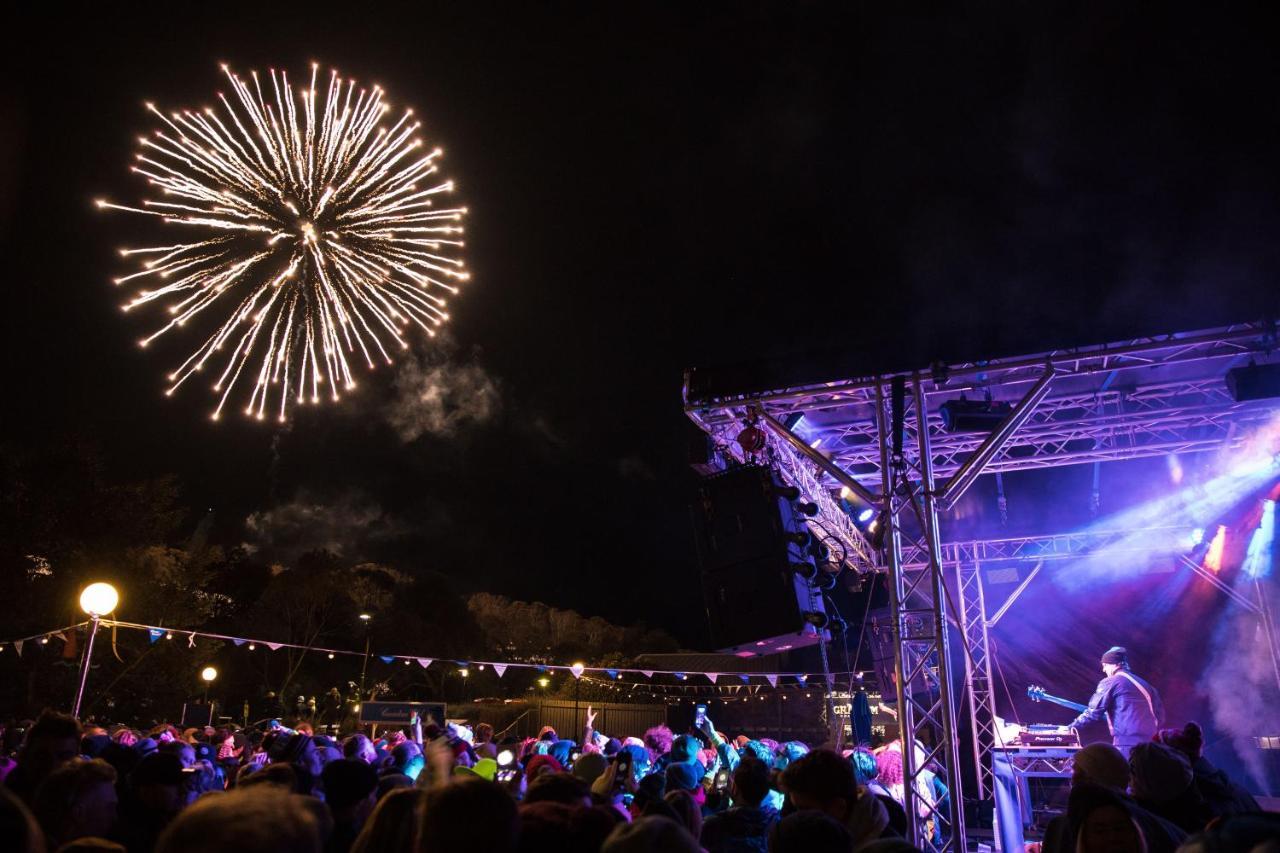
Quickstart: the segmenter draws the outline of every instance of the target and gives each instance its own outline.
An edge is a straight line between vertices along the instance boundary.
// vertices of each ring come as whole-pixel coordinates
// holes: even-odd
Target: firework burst
[[[141,259],[141,269],[114,280],[118,286],[136,282],[144,286],[122,307],[127,311],[156,302],[167,310],[168,322],[138,343],[143,346],[201,316],[216,316],[220,325],[169,377],[168,395],[208,367],[218,401],[212,417],[217,419],[237,386],[247,389],[246,414],[262,420],[270,410],[283,422],[290,402],[317,402],[355,387],[351,363],[392,364],[392,352],[408,349],[410,337],[420,331],[430,336],[447,320],[446,301],[468,277],[460,253],[465,209],[445,202],[454,185],[440,176],[440,149],[425,151],[411,109],[390,124],[382,88],[364,89],[332,72],[321,97],[314,64],[309,85],[295,89],[284,72],[271,71],[264,82],[254,71],[247,82],[223,65],[232,95],[217,94],[222,108],[166,113],[146,104],[162,126],[140,140],[134,168],[162,196],[131,207],[99,199],[97,206],[155,216],[181,234],[159,246],[120,249],[121,256]]]

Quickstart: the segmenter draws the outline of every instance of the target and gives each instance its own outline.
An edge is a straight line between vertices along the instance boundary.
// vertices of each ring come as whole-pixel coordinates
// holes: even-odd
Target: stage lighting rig
[[[1006,402],[987,400],[969,400],[962,396],[956,400],[948,400],[941,405],[940,412],[944,428],[948,432],[991,432],[1007,419],[1012,411],[1012,405]]]

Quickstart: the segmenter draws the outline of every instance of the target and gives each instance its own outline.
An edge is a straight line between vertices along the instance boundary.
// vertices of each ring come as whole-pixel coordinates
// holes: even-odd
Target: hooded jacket
[[[741,806],[732,808],[707,818],[702,828],[701,845],[710,853],[766,853],[768,846],[768,834],[779,818],[778,810],[763,804],[757,807]]]

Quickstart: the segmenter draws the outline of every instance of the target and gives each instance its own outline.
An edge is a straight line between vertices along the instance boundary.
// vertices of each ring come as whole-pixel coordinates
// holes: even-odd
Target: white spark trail
[[[351,360],[363,361],[367,369],[393,362],[389,351],[407,349],[413,328],[432,336],[447,319],[446,302],[470,276],[461,257],[464,207],[436,208],[435,196],[453,192],[453,182],[439,176],[440,148],[422,154],[421,124],[408,109],[387,125],[389,110],[381,87],[363,88],[332,70],[324,86],[313,63],[308,82],[296,87],[285,72],[270,68],[265,82],[253,71],[247,81],[222,65],[231,91],[215,95],[220,107],[164,112],[149,102],[145,107],[160,123],[150,136],[142,137],[132,170],[164,197],[129,206],[98,199],[98,207],[144,215],[199,233],[188,241],[119,250],[122,258],[138,257],[139,269],[113,280],[118,285],[141,279],[153,282],[122,305],[127,312],[154,303],[164,306],[165,324],[138,342],[143,346],[220,309],[211,332],[169,377],[169,396],[215,359],[216,420],[240,382],[247,388],[245,415],[263,420],[269,408],[285,421],[290,403],[318,402],[323,394],[333,401],[356,386]]]

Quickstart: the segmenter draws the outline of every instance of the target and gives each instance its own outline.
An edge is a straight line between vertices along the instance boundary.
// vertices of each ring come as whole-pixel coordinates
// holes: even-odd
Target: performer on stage
[[[1104,653],[1100,662],[1106,677],[1100,681],[1086,709],[1070,724],[1073,729],[1090,722],[1106,719],[1111,730],[1113,744],[1126,755],[1137,744],[1151,739],[1158,729],[1165,713],[1157,690],[1146,681],[1134,675],[1130,670],[1127,651],[1124,647],[1114,646]]]

